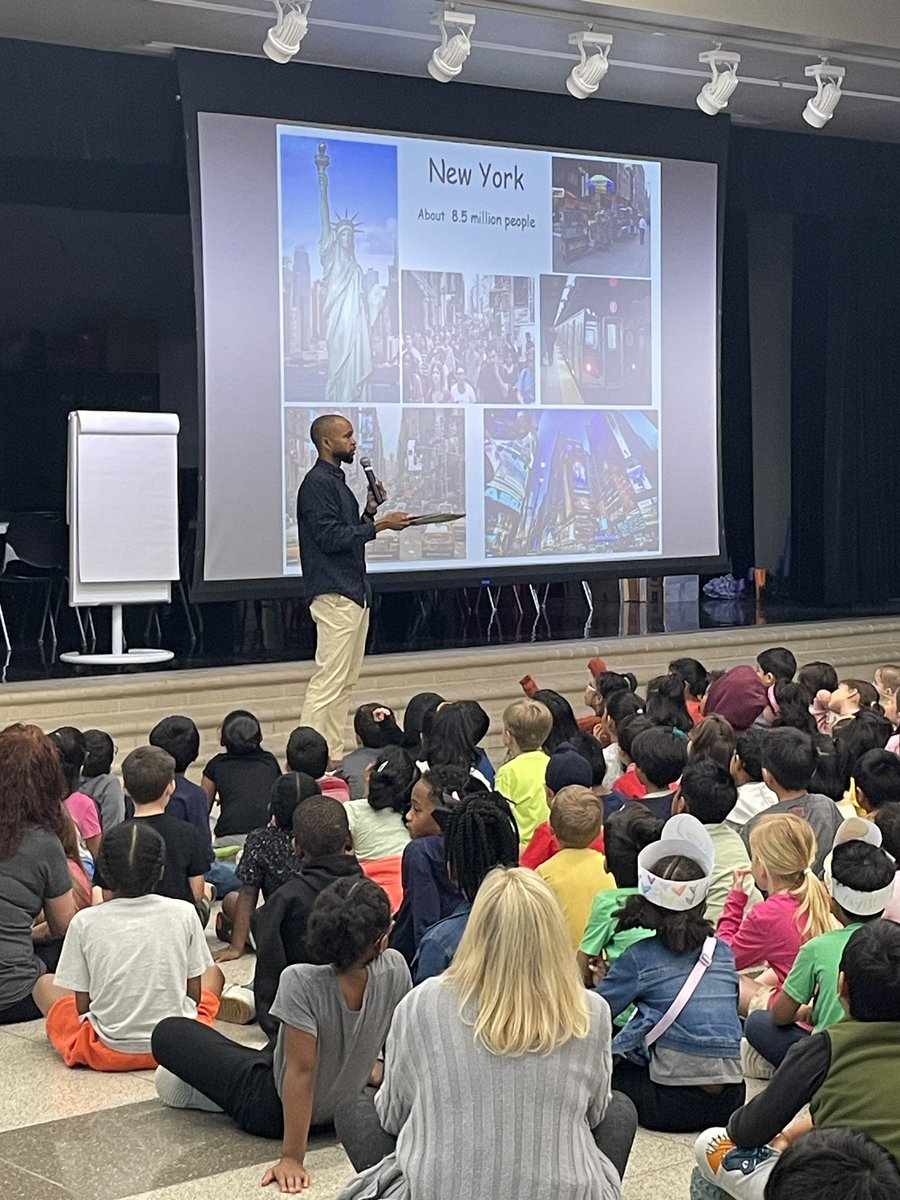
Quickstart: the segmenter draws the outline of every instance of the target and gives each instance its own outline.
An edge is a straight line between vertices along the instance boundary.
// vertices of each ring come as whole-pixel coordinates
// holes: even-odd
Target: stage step
[[[502,710],[522,693],[517,680],[530,673],[540,686],[556,689],[569,698],[578,716],[585,712],[581,693],[589,679],[587,661],[594,656],[604,658],[610,669],[633,670],[642,685],[667,669],[669,660],[685,655],[700,659],[708,669],[723,669],[740,662],[752,662],[766,646],[787,645],[801,664],[818,658],[833,662],[842,676],[870,679],[876,666],[900,659],[900,618],[885,618],[754,626],[678,634],[509,645],[368,656],[352,704],[377,700],[401,709],[410,696],[419,691],[436,691],[449,698],[479,698],[493,719],[487,745],[495,758],[502,757]],[[145,741],[149,729],[166,714],[185,713],[195,720],[201,732],[200,766],[217,750],[220,721],[231,708],[248,708],[260,717],[267,747],[281,758],[290,730],[298,723],[304,689],[314,664],[303,662],[148,672],[142,674],[8,684],[0,688],[0,727],[17,720],[33,722],[48,730],[64,724],[108,730],[119,748],[118,762],[133,747]],[[353,736],[348,724],[348,746]]]

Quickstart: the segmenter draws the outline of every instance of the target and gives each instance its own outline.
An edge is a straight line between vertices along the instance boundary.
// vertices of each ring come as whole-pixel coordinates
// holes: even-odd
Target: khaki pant
[[[349,696],[359,677],[364,654],[369,621],[369,608],[360,606],[348,598],[335,593],[325,593],[315,597],[310,605],[310,612],[317,628],[316,669],[306,689],[300,723],[315,728],[325,737],[332,761],[344,756],[344,738]]]

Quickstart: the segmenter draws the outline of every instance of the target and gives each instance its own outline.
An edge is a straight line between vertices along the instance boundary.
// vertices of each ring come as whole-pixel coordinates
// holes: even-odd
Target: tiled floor
[[[275,1189],[257,1191],[265,1169],[277,1160],[280,1144],[243,1134],[224,1116],[167,1109],[157,1100],[150,1071],[107,1075],[65,1068],[47,1043],[41,1022],[0,1028],[0,1195],[6,1200],[236,1200],[240,1197],[276,1195]],[[694,1135],[663,1135],[639,1131],[625,1179],[625,1200],[687,1199]],[[351,1174],[349,1163],[333,1137],[312,1140],[306,1162],[314,1183],[307,1195],[313,1200],[331,1200]],[[260,1045],[264,1039],[257,1028],[219,1024],[219,1030],[247,1044]],[[247,957],[225,968],[231,980],[242,983],[252,974],[253,960]]]

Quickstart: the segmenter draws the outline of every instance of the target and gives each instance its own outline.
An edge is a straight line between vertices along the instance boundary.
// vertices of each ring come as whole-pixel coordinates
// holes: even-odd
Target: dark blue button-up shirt
[[[373,517],[360,513],[356,498],[347,483],[342,469],[319,458],[301,482],[297,498],[297,514],[301,567],[307,599],[311,600],[320,594],[337,593],[363,606],[368,603],[370,593],[366,575],[365,544],[376,536]]]

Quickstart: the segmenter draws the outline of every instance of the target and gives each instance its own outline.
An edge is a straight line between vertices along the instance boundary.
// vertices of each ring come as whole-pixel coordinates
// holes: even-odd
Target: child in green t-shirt
[[[845,1014],[838,995],[838,979],[843,951],[852,934],[864,924],[880,917],[893,892],[895,863],[882,847],[879,828],[858,818],[849,818],[837,832],[829,871],[826,864],[826,880],[831,896],[831,909],[842,928],[821,934],[802,945],[780,995],[772,1008],[751,1013],[745,1023],[745,1035],[750,1045],[777,1068],[795,1043],[840,1021]]]

